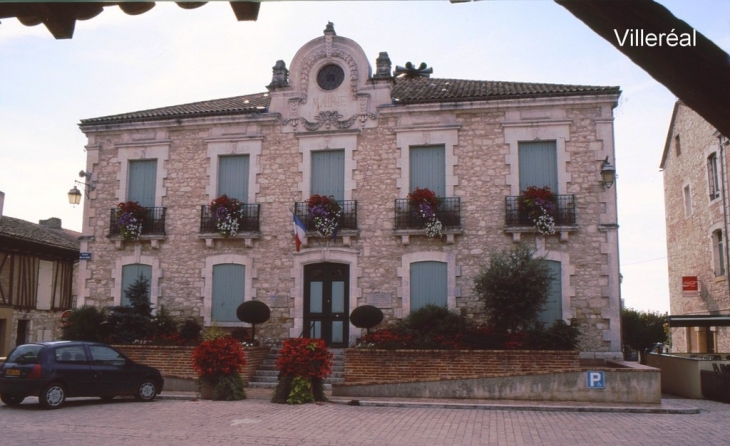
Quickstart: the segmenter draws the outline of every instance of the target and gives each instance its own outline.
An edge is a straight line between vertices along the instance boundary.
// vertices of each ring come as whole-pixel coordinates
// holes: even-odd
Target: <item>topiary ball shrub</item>
[[[236,313],[238,319],[245,323],[256,324],[260,324],[269,320],[270,316],[270,308],[264,303],[257,300],[251,300],[245,302],[238,306]]]
[[[378,308],[371,305],[364,305],[356,308],[350,313],[350,321],[355,327],[369,329],[374,327],[381,323],[384,318],[383,312]]]

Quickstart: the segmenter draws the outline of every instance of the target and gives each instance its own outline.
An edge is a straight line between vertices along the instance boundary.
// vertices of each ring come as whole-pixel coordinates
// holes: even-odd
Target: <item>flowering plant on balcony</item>
[[[314,224],[318,232],[324,237],[335,236],[339,225],[342,212],[339,205],[333,196],[323,196],[315,194],[307,201],[309,211],[309,218]]]
[[[226,237],[235,236],[239,227],[239,221],[243,214],[243,203],[237,199],[228,197],[224,194],[211,202],[210,211],[215,221],[216,227],[220,234]]]
[[[416,188],[414,191],[408,194],[409,204],[417,208],[417,214],[423,218],[425,222],[426,235],[429,237],[441,236],[442,224],[435,215],[438,208],[440,201],[436,196],[434,192],[427,188]]]
[[[120,234],[124,240],[135,240],[141,235],[142,225],[147,213],[146,209],[137,202],[128,201],[118,203],[116,213],[115,212],[116,223],[119,228]]]
[[[538,232],[544,235],[551,235],[555,233],[555,224],[554,217],[556,209],[556,202],[557,198],[550,188],[546,186],[541,188],[535,186],[531,186],[521,193],[521,203],[526,210],[529,218],[533,223]]]

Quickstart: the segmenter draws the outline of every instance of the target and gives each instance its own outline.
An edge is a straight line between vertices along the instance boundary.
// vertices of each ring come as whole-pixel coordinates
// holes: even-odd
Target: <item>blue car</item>
[[[104,399],[111,399],[117,396],[132,396],[141,401],[153,401],[163,388],[164,380],[159,371],[152,367],[136,363],[108,345],[94,342],[68,341],[55,341],[20,345],[11,352],[0,369],[0,400],[5,404],[11,406],[19,405],[26,397],[37,396],[42,407],[49,409],[61,408],[67,397],[100,397]]]

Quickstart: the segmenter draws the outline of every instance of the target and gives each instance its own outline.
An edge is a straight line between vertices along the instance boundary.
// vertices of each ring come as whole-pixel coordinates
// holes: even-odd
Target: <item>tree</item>
[[[505,250],[491,255],[489,265],[483,268],[475,280],[475,289],[480,299],[484,302],[487,315],[488,324],[496,330],[501,332],[522,330],[534,326],[548,298],[550,284],[552,280],[547,263],[543,258],[534,256],[534,252],[524,245],[520,244],[510,250]]]
[[[644,354],[646,349],[657,343],[664,343],[667,339],[667,334],[665,330],[665,323],[667,323],[667,315],[654,312],[643,312],[632,309],[622,309],[621,316],[621,325],[623,344],[627,345],[633,349],[638,351],[642,357],[642,363],[645,362]]]
[[[110,308],[110,314],[108,318],[108,322],[110,333],[109,337],[111,342],[116,343],[128,344],[132,343],[136,340],[142,340],[147,338],[150,334],[150,329],[153,317],[151,312],[152,308],[149,299],[149,280],[141,275],[125,291],[126,296],[130,302],[130,306],[118,306]]]

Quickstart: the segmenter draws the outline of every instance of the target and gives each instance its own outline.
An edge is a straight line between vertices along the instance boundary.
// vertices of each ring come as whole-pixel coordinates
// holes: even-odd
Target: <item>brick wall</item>
[[[139,345],[116,345],[115,347],[134,361],[159,369],[163,376],[169,378],[196,379],[197,375],[192,366],[192,356],[194,347],[184,346],[161,346]],[[247,384],[251,377],[266,357],[269,351],[269,347],[251,347],[245,349],[246,364],[241,374],[243,381]]]
[[[538,351],[450,350],[396,350],[346,349],[345,354],[345,384],[364,384],[427,381],[524,375],[548,372],[580,371],[579,351]]]

